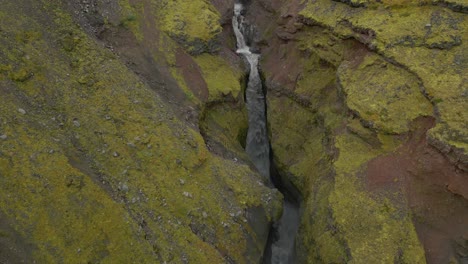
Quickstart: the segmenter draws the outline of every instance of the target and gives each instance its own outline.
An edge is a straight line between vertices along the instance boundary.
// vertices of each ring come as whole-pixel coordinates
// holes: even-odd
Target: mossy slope
[[[250,263],[258,259],[263,249],[263,243],[248,224],[246,212],[251,207],[262,208],[270,220],[277,214],[278,193],[258,183],[260,177],[247,166],[214,156],[208,150],[200,134],[177,119],[165,102],[121,62],[119,58],[87,35],[75,23],[59,1],[22,1],[3,3],[1,13],[1,60],[0,84],[2,95],[0,107],[0,135],[0,180],[2,188],[0,195],[1,210],[23,237],[35,246],[31,258],[42,263],[186,263],[221,263],[229,259],[239,263]]]
[[[408,131],[408,123],[419,116],[431,116],[433,112],[431,103],[424,97],[419,88],[418,79],[406,71],[386,62],[378,56],[369,54],[362,58],[354,66],[352,62],[345,62],[341,64],[338,73],[339,81],[346,96],[346,102],[349,108],[355,111],[365,120],[377,129],[387,133],[402,133]]]
[[[163,16],[163,30],[181,44],[183,45],[186,50],[193,54],[199,54],[208,51],[215,51],[217,48],[217,42],[216,38],[222,29],[219,23],[220,15],[216,9],[206,0],[185,1],[181,0],[177,0],[175,1],[163,1],[160,5],[159,13]]]

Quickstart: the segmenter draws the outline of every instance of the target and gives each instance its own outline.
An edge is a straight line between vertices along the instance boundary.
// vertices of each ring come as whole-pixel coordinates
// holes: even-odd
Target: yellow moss
[[[343,231],[353,259],[350,263],[394,263],[401,249],[403,256],[402,263],[425,263],[424,251],[419,242],[410,217],[406,216],[401,216],[398,211],[394,209],[390,203],[382,202],[371,198],[367,193],[360,190],[356,178],[353,176],[341,174],[336,177],[335,191],[331,195],[330,200],[334,216],[339,229]]]
[[[429,101],[420,92],[417,78],[413,76],[404,70],[396,67],[384,61],[376,55],[368,55],[364,59],[357,67],[353,66],[351,62],[342,64],[339,69],[338,74],[341,84],[346,95],[346,102],[349,107],[357,112],[363,119],[371,122],[376,128],[388,133],[400,133],[408,131],[408,123],[419,116],[428,116],[432,115],[432,107]]]
[[[246,221],[244,212],[251,206],[262,206],[267,213],[273,215],[280,200],[279,194],[258,183],[260,177],[245,166],[213,156],[207,149],[200,134],[177,119],[164,102],[114,55],[85,34],[62,8],[60,1],[38,1],[34,4],[47,5],[45,9],[26,7],[10,1],[2,6],[2,37],[3,51],[0,55],[1,62],[15,67],[5,67],[9,71],[17,66],[32,65],[35,74],[25,82],[0,81],[2,86],[10,87],[13,92],[2,97],[0,106],[1,132],[9,137],[0,144],[0,183],[3,189],[0,193],[0,209],[15,224],[15,228],[35,246],[34,259],[42,263],[80,263],[84,262],[117,263],[181,263],[186,259],[192,263],[221,263],[225,254],[238,263],[250,263],[255,261],[244,255],[248,247],[259,242]],[[14,36],[24,28],[37,32],[47,29],[47,34],[41,34],[41,39],[17,43]],[[73,48],[56,48],[65,35],[80,41],[73,42]],[[43,89],[36,98],[26,92],[30,87]],[[26,108],[26,116],[10,109]],[[52,21],[45,26],[41,16],[45,16]],[[231,216],[232,211],[242,213],[236,218]],[[29,64],[21,60],[27,54]],[[192,229],[196,223],[201,230]],[[202,211],[210,213],[204,218]]]
[[[461,37],[466,27],[465,23],[460,23],[463,19],[461,14],[455,14],[449,10],[439,7],[410,5],[403,8],[367,8],[355,9],[345,4],[337,3],[327,0],[319,0],[314,2],[309,2],[306,8],[301,11],[301,15],[314,20],[321,24],[331,27],[333,31],[343,37],[348,36],[352,36],[364,42],[369,42],[375,44],[378,48],[382,50],[400,45],[405,46],[421,46],[442,45],[450,43],[456,45],[457,41],[457,37]],[[376,36],[369,36],[367,40],[363,38],[359,30],[355,32],[350,26],[365,29],[369,29],[373,31]],[[401,5],[397,2],[387,1],[386,5]],[[431,25],[431,22],[433,16],[437,16],[437,22]],[[340,23],[344,20],[348,21],[349,24]],[[429,23],[430,27],[426,27]]]
[[[205,110],[205,115],[202,120],[200,126],[204,133],[209,137],[219,143],[226,148],[226,151],[231,151],[240,157],[248,159],[243,146],[245,143],[248,126],[247,114],[245,109],[241,110],[241,106],[231,106],[227,103],[222,105],[216,105]]]
[[[226,96],[230,94],[235,98],[238,98],[239,94],[241,91],[240,83],[240,79],[242,75],[240,71],[231,67],[228,63],[218,56],[211,55],[207,54],[203,54],[194,58],[196,62],[200,67],[203,73],[203,76],[207,84],[209,93],[209,101],[222,100]]]
[[[441,106],[440,117],[441,124],[437,125],[437,129],[432,130],[431,135],[452,146],[466,143],[466,130],[462,123],[452,118],[454,113],[461,112],[467,107],[458,98],[463,97],[466,92],[465,78],[466,72],[466,64],[462,58],[466,56],[468,41],[467,37],[468,21],[462,13],[454,12],[447,8],[431,5],[419,6],[423,1],[385,1],[381,4],[373,3],[372,8],[353,8],[345,4],[327,0],[308,1],[306,8],[301,11],[302,15],[327,27],[337,36],[341,38],[353,37],[361,42],[378,50],[381,55],[402,65],[407,69],[418,76],[422,82],[422,87],[432,101]],[[448,134],[458,134],[458,143]],[[458,0],[450,2],[460,4]],[[329,51],[325,57],[330,57]]]
[[[343,60],[344,49],[345,45],[341,42],[335,40],[337,39],[329,30],[325,30],[321,28],[315,27],[306,27],[302,29],[303,33],[298,36],[299,50],[307,52],[313,51],[318,56],[323,60],[328,62],[335,67],[339,66]]]
[[[353,173],[357,171],[359,167],[367,163],[371,159],[377,156],[381,152],[359,138],[353,135],[344,135],[336,138],[335,146],[339,149],[339,159],[335,161],[334,165],[336,169],[337,174]]]
[[[334,185],[332,179],[324,177],[310,186],[315,191],[310,195],[305,197],[303,206],[304,210],[303,215],[306,216],[301,218],[301,229],[298,238],[303,248],[302,252],[307,263],[348,263],[347,249],[346,245],[343,241],[342,236],[334,225],[333,219],[331,214],[329,197]],[[322,175],[327,175],[326,169]],[[322,170],[324,168],[316,168]]]
[[[336,70],[332,67],[321,67],[320,57],[313,52],[310,56],[305,56],[302,54],[298,54],[300,67],[303,71],[295,78],[290,78],[297,80],[295,91],[298,94],[303,95],[307,97],[316,98],[320,97],[321,91],[328,85],[333,84],[336,78]],[[302,40],[305,42],[307,40]]]
[[[200,99],[196,96],[195,95],[186,82],[183,75],[178,67],[171,67],[170,69],[172,76],[176,81],[179,86],[185,94],[189,100],[196,104],[200,104],[201,103]]]
[[[142,41],[144,37],[140,27],[141,27],[140,22],[141,17],[140,16],[143,12],[143,6],[141,5],[134,5],[130,4],[129,0],[119,0],[119,4],[121,8],[121,17],[120,26],[130,29],[136,38],[140,41]]]
[[[318,253],[325,264],[326,263],[342,263],[345,258],[346,253],[345,252],[343,245],[340,244],[332,234],[331,231],[327,231],[320,235],[317,239]]]
[[[336,145],[340,152],[338,160],[334,163],[336,168],[335,187],[330,197],[330,202],[338,229],[342,231],[352,256],[352,263],[394,263],[400,249],[403,253],[402,263],[425,263],[424,251],[419,242],[410,217],[402,214],[395,208],[390,201],[372,197],[360,187],[359,181],[354,175],[371,159],[379,155],[381,151],[373,149],[357,137],[350,135],[344,135],[337,138]],[[384,145],[384,149],[391,150],[393,143],[388,146]]]
[[[197,0],[188,2],[176,0],[167,2],[166,11],[167,12],[164,19],[164,29],[171,33],[178,35],[186,35],[191,39],[195,39],[197,38],[206,41],[208,41],[221,31],[219,23],[220,16],[216,9],[208,2],[203,0]]]
[[[320,161],[326,157],[324,148],[322,144],[322,140],[324,136],[323,131],[315,129],[315,116],[308,110],[302,107],[290,99],[283,97],[279,98],[273,97],[269,97],[268,103],[269,107],[268,116],[272,132],[271,139],[273,151],[276,160],[281,169],[290,171],[294,176],[291,177],[292,182],[302,191],[305,193],[308,187],[307,182],[314,179],[321,173],[316,171],[316,167]]]
[[[220,23],[219,25],[220,15],[218,12],[208,1],[204,0],[185,1],[181,0],[177,0],[173,1],[165,1],[161,3],[162,7],[160,11],[162,18],[162,29],[171,36],[186,44],[189,51],[193,51],[194,47],[192,46],[196,41],[200,41],[206,43],[214,39],[222,30]]]

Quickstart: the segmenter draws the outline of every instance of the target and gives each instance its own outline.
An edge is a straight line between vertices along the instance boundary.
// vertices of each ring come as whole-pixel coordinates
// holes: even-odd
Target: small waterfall
[[[265,97],[262,87],[262,84],[258,69],[258,62],[260,55],[251,52],[250,48],[247,44],[243,32],[246,26],[242,12],[244,7],[240,4],[235,4],[234,11],[234,15],[232,19],[233,27],[237,40],[237,53],[243,55],[250,65],[250,73],[246,93],[249,122],[249,127],[247,135],[246,151],[256,168],[266,180],[270,180],[270,146],[268,138],[266,120]]]
[[[260,54],[253,53],[245,40],[254,32],[245,21],[244,17],[242,13],[244,8],[242,4],[236,3],[234,7],[234,15],[232,19],[233,28],[237,41],[237,53],[242,55],[246,60],[250,66],[249,78],[246,92],[246,96],[249,124],[246,143],[246,152],[254,165],[266,181],[275,183],[277,188],[281,190],[285,196],[285,200],[283,204],[283,214],[279,221],[275,223],[271,229],[267,246],[266,245],[263,262],[266,264],[292,264],[296,263],[295,254],[295,238],[299,224],[299,204],[294,191],[289,190],[282,182],[276,171],[271,169],[272,165],[270,158],[270,145],[267,128],[266,107],[266,101],[258,68],[258,63]]]

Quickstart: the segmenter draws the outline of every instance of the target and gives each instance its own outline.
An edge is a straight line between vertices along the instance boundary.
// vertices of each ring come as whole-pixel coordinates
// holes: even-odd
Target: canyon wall
[[[231,28],[234,1],[102,0],[59,1],[2,0],[0,11],[0,101],[0,263],[161,263],[257,263],[261,261],[271,223],[281,217],[281,193],[271,188],[257,172],[244,151],[248,122],[244,99],[247,72],[235,50],[235,38]],[[461,0],[436,1],[310,0],[272,1],[256,0],[242,2],[249,7],[245,17],[258,28],[253,46],[261,52],[260,67],[267,90],[267,110],[273,157],[284,180],[295,186],[302,195],[301,222],[295,244],[299,263],[466,263],[468,256],[467,80],[467,5]]]

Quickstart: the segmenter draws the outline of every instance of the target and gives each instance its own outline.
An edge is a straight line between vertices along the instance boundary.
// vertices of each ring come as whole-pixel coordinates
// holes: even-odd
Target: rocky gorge
[[[283,204],[289,195],[300,199],[298,230],[293,242],[294,263],[468,263],[468,43],[468,4],[463,0],[292,0],[288,1],[246,0],[78,0],[0,0],[0,263],[272,263],[272,235],[283,217],[292,215]],[[248,149],[249,114],[247,94],[250,72],[238,50],[233,18],[236,2],[244,7],[242,15],[249,24],[247,46],[258,56],[258,69],[265,102],[265,132],[268,142],[268,177],[257,167]]]

